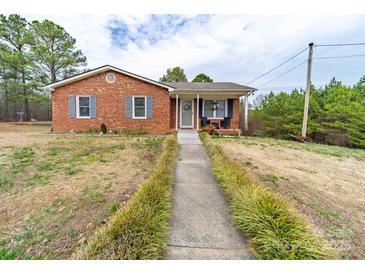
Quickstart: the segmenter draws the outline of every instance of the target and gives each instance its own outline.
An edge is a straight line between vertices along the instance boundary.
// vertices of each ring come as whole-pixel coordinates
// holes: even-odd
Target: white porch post
[[[198,131],[199,129],[199,97],[200,97],[198,93],[197,96],[197,106],[196,121],[196,127]]]
[[[244,116],[244,124],[245,130],[248,130],[248,93],[245,97],[245,101]]]
[[[179,110],[178,105],[178,94],[176,94],[176,119],[175,117],[176,121],[175,120],[176,128],[176,132],[178,129],[178,108]]]

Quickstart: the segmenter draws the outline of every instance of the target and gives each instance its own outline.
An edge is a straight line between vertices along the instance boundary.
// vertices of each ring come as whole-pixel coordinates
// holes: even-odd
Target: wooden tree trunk
[[[24,111],[25,117],[24,115],[25,121],[30,121],[31,117],[29,103],[29,101],[27,97],[27,90],[25,86],[25,74],[23,70],[22,75],[23,91],[23,95],[25,96],[24,101]]]

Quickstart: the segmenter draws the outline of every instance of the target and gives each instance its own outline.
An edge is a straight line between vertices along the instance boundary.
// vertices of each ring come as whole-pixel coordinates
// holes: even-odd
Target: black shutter
[[[229,117],[233,117],[233,99],[228,99],[227,102],[227,106],[228,104],[227,109],[227,116]]]
[[[202,118],[203,106],[203,99],[200,98],[199,101],[199,118]]]

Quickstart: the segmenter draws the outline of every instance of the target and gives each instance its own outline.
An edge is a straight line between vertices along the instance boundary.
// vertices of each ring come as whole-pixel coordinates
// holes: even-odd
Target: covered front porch
[[[210,93],[185,93],[182,92],[171,94],[171,128],[174,128],[176,131],[182,129],[191,129],[200,130],[204,128],[212,126],[219,132],[230,134],[238,133],[240,129],[240,117],[241,113],[240,108],[240,99],[242,94],[223,93],[215,92],[214,94]],[[246,107],[243,109],[248,110],[247,92],[244,98],[243,97]],[[244,125],[247,126],[247,111],[245,111],[244,120]]]

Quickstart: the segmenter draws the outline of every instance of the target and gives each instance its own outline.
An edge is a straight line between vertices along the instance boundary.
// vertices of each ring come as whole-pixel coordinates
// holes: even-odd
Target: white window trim
[[[76,98],[76,112],[77,116],[75,116],[79,119],[90,119],[91,117],[91,96],[87,95],[77,95]],[[85,97],[89,98],[89,116],[80,116],[79,102],[79,98],[82,98]]]
[[[132,118],[135,119],[147,119],[147,96],[132,96]],[[145,100],[145,113],[144,117],[136,117],[135,114],[135,98],[144,98]]]
[[[228,113],[228,101],[227,99],[203,99],[202,112],[202,117],[205,117],[205,102],[206,100],[215,101],[222,101],[224,100],[225,102],[225,117],[227,117]],[[213,117],[207,117],[207,119],[219,119],[223,120],[225,118],[217,117],[216,116],[216,110],[213,110]]]

